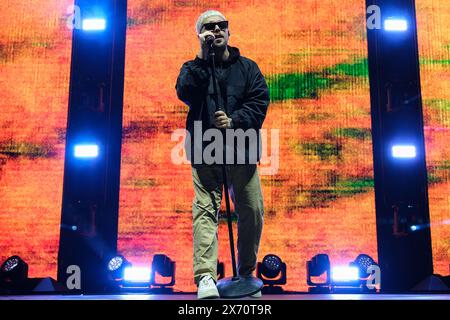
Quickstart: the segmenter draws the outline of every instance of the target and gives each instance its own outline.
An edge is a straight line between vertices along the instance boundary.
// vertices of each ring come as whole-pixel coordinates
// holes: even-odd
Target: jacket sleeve
[[[195,60],[184,63],[181,69],[175,86],[178,98],[191,108],[198,101],[204,96],[208,86],[209,82],[209,73],[206,61],[201,59],[197,57]]]
[[[269,91],[265,80],[259,68],[254,62],[251,70],[250,83],[249,88],[245,97],[242,105],[229,116],[233,122],[233,128],[241,128],[245,130],[250,128],[259,129],[261,128],[266,115],[268,106],[270,102]]]

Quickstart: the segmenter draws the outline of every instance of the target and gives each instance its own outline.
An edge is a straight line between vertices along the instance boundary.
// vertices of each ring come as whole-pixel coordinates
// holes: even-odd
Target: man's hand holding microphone
[[[212,31],[206,31],[198,35],[200,42],[201,49],[199,53],[198,54],[199,58],[206,60],[207,60],[209,51],[210,48],[215,39],[215,36]]]

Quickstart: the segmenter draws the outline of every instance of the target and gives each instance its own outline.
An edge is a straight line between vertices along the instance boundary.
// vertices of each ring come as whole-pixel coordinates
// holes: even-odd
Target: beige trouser
[[[209,274],[217,281],[218,244],[217,236],[218,224],[218,214],[222,200],[223,182],[222,169],[221,165],[203,165],[192,169],[193,180],[195,195],[193,202],[193,240],[194,252],[193,256],[194,280],[197,285],[201,277]],[[227,177],[230,196],[234,204],[236,214],[238,218],[238,236],[237,243],[238,255],[237,270],[239,275],[250,275],[255,269],[263,222],[264,211],[263,206],[263,200],[257,166],[253,165],[227,165]]]

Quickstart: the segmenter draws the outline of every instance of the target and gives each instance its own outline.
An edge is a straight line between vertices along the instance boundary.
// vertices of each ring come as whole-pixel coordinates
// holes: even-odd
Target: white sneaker
[[[197,295],[198,299],[217,298],[219,298],[219,293],[217,289],[216,285],[214,281],[210,275],[206,275],[208,276],[203,276],[199,282]]]
[[[256,293],[251,295],[252,298],[261,298],[262,296],[261,290],[257,292]]]

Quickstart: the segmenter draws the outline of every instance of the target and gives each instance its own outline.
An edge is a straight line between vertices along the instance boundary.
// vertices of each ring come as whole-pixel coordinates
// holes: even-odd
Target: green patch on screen
[[[325,73],[335,75],[341,76],[364,77],[369,77],[368,70],[368,63],[367,59],[357,59],[351,63],[344,63],[338,64],[331,68],[328,68],[324,70]]]
[[[42,146],[29,143],[4,143],[0,145],[0,153],[12,157],[18,157],[20,156],[33,158],[42,157],[47,157],[51,156],[51,150],[46,146]]]
[[[304,207],[312,207],[316,208],[321,207],[326,207],[328,206],[328,202],[335,200],[336,200],[337,197],[334,191],[328,188],[324,188],[326,189],[317,189],[311,190],[307,198],[307,202],[299,206]]]
[[[450,65],[450,59],[436,60],[432,59],[428,59],[424,58],[425,59],[420,59],[420,64],[427,65],[427,64],[436,65]]]
[[[435,120],[437,120],[442,124],[446,126],[450,125],[450,117],[448,116],[450,113],[450,100],[440,99],[428,99],[424,100],[424,106],[436,110],[440,113],[438,119]]]
[[[348,77],[368,77],[368,68],[367,59],[357,59],[350,63],[341,63],[329,68],[324,69],[320,72],[294,73],[276,75],[266,78],[270,92],[271,101],[276,101],[292,99],[313,99],[319,97],[319,90],[328,89],[341,86],[348,82]]]
[[[314,113],[308,114],[305,118],[305,120],[312,121],[317,121],[329,119],[334,117],[333,114],[324,112],[316,112],[318,113]]]
[[[305,99],[318,98],[318,90],[330,87],[332,80],[321,76],[317,73],[292,73],[290,74],[282,74],[276,75],[268,79],[268,85],[270,92],[270,96],[272,101],[295,99]]]
[[[320,188],[316,187],[310,190],[302,191],[302,195],[295,205],[298,207],[328,207],[330,202],[343,197],[349,197],[373,190],[374,186],[374,180],[370,177],[363,177],[358,179],[348,179],[338,180],[330,185]]]
[[[337,196],[341,196],[352,195],[364,192],[374,188],[374,180],[371,178],[365,177],[367,178],[358,179],[338,180],[335,185],[335,192]]]
[[[433,108],[437,109],[441,111],[450,112],[450,100],[440,99],[425,99],[424,102],[424,104]]]
[[[32,45],[32,47],[40,47],[49,49],[52,48],[52,44],[49,42],[34,42],[30,45]]]
[[[265,176],[265,177],[261,179],[261,183],[265,186],[280,187],[284,186],[283,185],[286,181],[286,179],[275,178],[273,177],[268,178],[268,176]]]
[[[371,138],[371,131],[370,129],[362,128],[337,128],[332,131],[332,136],[337,137],[341,137],[352,138],[356,139],[363,140]]]
[[[441,162],[433,167],[437,170],[449,170],[450,168],[450,160],[445,160]]]
[[[428,184],[435,184],[440,183],[444,181],[444,179],[438,175],[433,173],[428,173],[427,178]]]
[[[296,151],[306,156],[313,156],[318,157],[322,160],[326,160],[332,157],[340,157],[342,150],[342,146],[338,143],[331,143],[323,142],[319,143],[311,142],[296,144],[293,146]]]
[[[427,172],[428,176],[428,183],[431,184],[435,184],[444,182],[449,180],[448,172],[450,169],[450,160],[444,160],[428,168]]]

